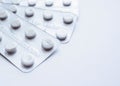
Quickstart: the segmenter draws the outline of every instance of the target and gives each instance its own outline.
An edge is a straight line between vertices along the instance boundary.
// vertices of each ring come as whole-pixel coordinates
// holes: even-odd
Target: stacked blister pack
[[[52,56],[53,53],[57,50],[60,45],[60,44],[64,44],[69,42],[70,40],[76,25],[78,18],[79,13],[78,8],[78,1],[76,0],[73,1],[69,0],[2,0],[0,4],[0,52],[3,57],[4,57],[16,67],[23,72],[29,72],[36,68],[39,65]]]

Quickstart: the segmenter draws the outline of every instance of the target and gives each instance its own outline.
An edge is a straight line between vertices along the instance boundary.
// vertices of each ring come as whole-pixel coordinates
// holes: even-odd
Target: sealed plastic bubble
[[[76,25],[77,21],[77,16],[71,13],[56,11],[51,10],[39,9],[31,7],[18,6],[9,4],[2,4],[3,7],[4,5],[4,7],[12,12],[14,12],[10,9],[12,8],[16,9],[16,13],[14,13],[23,19],[35,25],[39,28],[48,33],[52,35],[58,39],[63,43],[66,43],[70,41],[71,37]]]
[[[77,15],[78,17],[79,15],[79,9],[78,8],[79,0],[3,0],[2,2],[6,3],[10,3],[19,5],[32,7],[41,8],[55,10],[59,10],[65,12],[70,12]]]
[[[36,68],[37,66],[43,62],[54,53],[57,49],[60,43],[59,42],[57,39],[51,36],[45,32],[39,29],[33,25],[25,21],[24,21],[20,18],[11,12],[4,9],[0,7],[0,16],[3,15],[8,16],[3,19],[5,20],[1,19],[3,17],[0,17],[0,53],[13,64],[19,69],[24,72],[29,72]]]

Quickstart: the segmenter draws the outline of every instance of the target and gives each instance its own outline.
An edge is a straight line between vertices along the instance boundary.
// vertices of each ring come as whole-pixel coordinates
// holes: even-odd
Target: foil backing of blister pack
[[[78,16],[79,16],[79,11],[78,6],[79,0],[2,0],[2,3],[9,3],[19,5],[25,6],[29,6],[39,8],[44,8],[50,10],[50,9],[53,10],[59,10],[65,12],[70,12]]]
[[[31,7],[20,6],[8,4],[2,4],[0,5],[11,11],[13,11],[13,9],[16,9],[16,13],[14,13],[23,19],[35,25],[39,28],[50,34],[55,37],[59,39],[60,39],[61,43],[66,43],[70,41],[72,35],[76,25],[78,17],[75,15],[71,13],[67,12],[56,11],[43,9],[39,9]],[[32,14],[32,16],[26,17],[26,11],[28,14],[28,12]],[[64,21],[64,18],[68,19]],[[67,22],[65,24],[65,21],[69,21]],[[46,20],[44,19],[47,18]],[[50,21],[49,19],[50,17]],[[61,37],[58,37],[59,36]]]
[[[6,13],[7,17],[3,19],[2,18],[6,16],[0,16],[0,30],[3,34],[4,37],[1,38],[3,39],[0,43],[0,53],[13,64],[19,69],[24,72],[28,72],[32,71],[36,67],[43,62],[53,54],[57,49],[60,43],[59,42],[57,39],[51,36],[43,31],[42,31],[33,25],[25,21],[24,21],[20,18],[14,14],[7,10],[1,7],[0,8],[1,12],[0,14],[4,15],[2,14]],[[21,63],[21,57],[28,55],[26,54],[31,54],[34,59],[34,65],[32,67],[28,68],[22,67],[20,61]],[[5,45],[9,44],[9,43],[14,42],[18,45],[19,45],[16,54],[10,55],[6,54],[5,49]],[[13,28],[13,26],[16,27],[18,24],[18,20],[20,24],[20,26],[19,28]],[[33,32],[35,33],[35,37],[32,39]],[[26,62],[28,64],[25,59],[24,63]],[[9,47],[8,50],[10,51]],[[9,41],[10,39],[10,42]],[[28,59],[29,61],[29,58]]]

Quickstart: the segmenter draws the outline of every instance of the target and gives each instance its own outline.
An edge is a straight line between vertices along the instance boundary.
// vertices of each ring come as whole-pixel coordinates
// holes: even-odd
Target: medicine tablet
[[[63,0],[63,6],[70,6],[72,2],[69,0]]]
[[[28,7],[25,11],[25,16],[27,17],[31,17],[35,14],[34,13],[33,9],[29,8]]]
[[[26,30],[25,35],[26,38],[28,39],[32,39],[36,37],[36,32],[33,30]]]
[[[21,62],[23,66],[27,68],[33,66],[34,62],[34,58],[30,55],[29,55],[25,57],[24,56],[21,58]]]
[[[8,17],[6,12],[4,10],[0,9],[0,19],[3,20],[4,20]]]
[[[12,54],[16,53],[17,49],[16,44],[14,43],[9,43],[5,46],[5,50],[8,54]]]
[[[11,26],[13,29],[17,29],[21,27],[21,22],[18,20],[14,20],[13,22],[12,20]]]
[[[50,51],[52,48],[53,50],[54,44],[51,40],[47,39],[45,40],[43,40],[42,43],[42,48],[47,51]]]
[[[48,12],[44,12],[43,15],[44,20],[49,21],[53,19],[53,15],[52,14]]]
[[[34,7],[36,4],[36,2],[34,1],[28,1],[28,5],[32,7]]]
[[[9,10],[14,13],[18,12],[17,11],[17,8],[16,7],[12,5],[12,6],[9,7]]]
[[[57,40],[58,38],[60,41],[64,41],[67,37],[67,32],[64,30],[58,30],[56,33]]]
[[[53,5],[53,1],[49,0],[46,0],[45,2],[45,6],[48,7],[54,6]]]
[[[71,16],[64,16],[63,18],[63,22],[66,24],[70,24],[73,23],[73,17]]]

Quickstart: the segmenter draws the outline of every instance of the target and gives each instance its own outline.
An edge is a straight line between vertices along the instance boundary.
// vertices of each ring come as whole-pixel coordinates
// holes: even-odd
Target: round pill
[[[34,62],[34,58],[30,55],[29,55],[25,57],[24,56],[21,58],[21,62],[23,66],[27,68],[33,66]]]
[[[48,7],[54,6],[53,5],[53,1],[49,0],[46,0],[45,2],[45,6]]]
[[[36,5],[36,2],[34,1],[28,1],[28,5],[32,7]]]
[[[5,50],[8,54],[12,54],[16,53],[17,49],[16,44],[14,43],[9,43],[5,46]]]
[[[45,40],[43,40],[42,43],[42,48],[47,51],[49,51],[53,49],[54,45],[54,44],[51,40],[47,39]]]
[[[73,21],[73,17],[71,16],[64,16],[63,18],[63,22],[66,24],[71,24]]]
[[[15,20],[11,23],[11,27],[14,29],[17,29],[21,27],[21,24],[19,20]]]
[[[17,12],[17,8],[14,6],[10,6],[9,9],[11,12],[16,13]]]
[[[63,0],[63,5],[66,6],[70,6],[72,2],[69,0]]]
[[[6,12],[5,11],[0,9],[0,19],[3,20],[4,20],[8,17]]]
[[[53,15],[52,14],[48,12],[44,12],[43,16],[44,20],[49,21],[53,19]]]
[[[25,35],[27,39],[32,39],[36,37],[36,32],[33,30],[26,30]]]
[[[25,16],[27,17],[31,17],[35,14],[34,13],[33,9],[27,8],[25,11]]]
[[[64,30],[58,30],[56,33],[57,40],[58,39],[61,41],[65,40],[67,37],[67,32]]]

